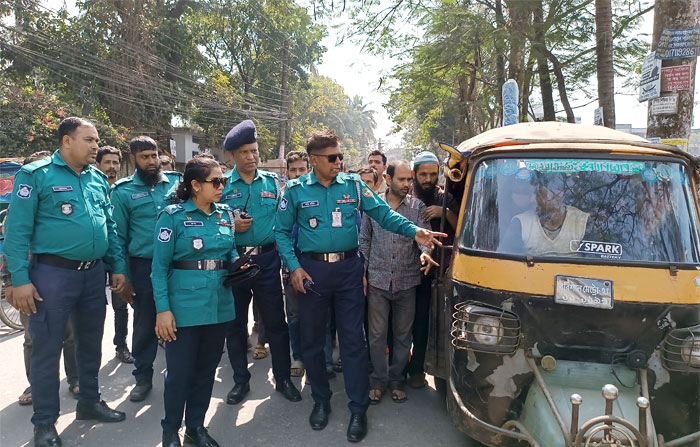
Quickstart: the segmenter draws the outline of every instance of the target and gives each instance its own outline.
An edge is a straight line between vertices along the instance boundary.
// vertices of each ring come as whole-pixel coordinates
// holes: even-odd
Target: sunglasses
[[[209,180],[204,180],[203,182],[207,183],[211,183],[215,187],[213,188],[225,187],[227,184],[227,178],[220,177],[216,177]]]
[[[313,156],[324,157],[326,157],[329,163],[334,163],[338,160],[343,161],[344,157],[345,156],[341,153],[337,153],[339,154],[330,154],[326,155],[322,154],[313,154]]]

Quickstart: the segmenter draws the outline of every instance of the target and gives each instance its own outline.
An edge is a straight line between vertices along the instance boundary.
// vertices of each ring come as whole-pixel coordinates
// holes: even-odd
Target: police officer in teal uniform
[[[419,228],[399,214],[395,212],[356,175],[339,172],[343,156],[339,149],[340,141],[333,131],[313,132],[306,147],[313,168],[312,172],[288,183],[278,211],[275,232],[280,253],[289,269],[293,286],[299,293],[302,353],[311,387],[314,406],[309,419],[311,427],[317,431],[327,426],[330,407],[331,391],[326,373],[323,349],[329,304],[334,306],[343,364],[344,379],[351,417],[347,431],[347,439],[352,442],[360,442],[367,433],[366,411],[369,405],[369,381],[367,365],[368,356],[363,325],[365,302],[363,288],[363,263],[358,253],[357,211],[362,210],[386,229],[412,239],[430,248],[439,243],[435,238],[445,235]],[[294,253],[292,232],[295,222],[299,228],[298,240],[299,258]]]
[[[177,447],[181,445],[178,433],[184,413],[186,426],[185,441],[201,447],[215,447],[219,445],[208,433],[203,423],[210,402],[216,369],[223,351],[227,324],[235,318],[234,298],[230,288],[224,287],[223,283],[229,264],[238,257],[235,247],[233,227],[233,214],[227,205],[217,203],[226,182],[218,163],[212,158],[198,156],[186,163],[183,180],[176,193],[183,203],[166,207],[156,222],[151,278],[157,315],[156,334],[166,340],[166,372],[164,396],[165,415],[161,423],[163,430],[162,447]]]
[[[136,168],[134,175],[118,180],[113,186],[110,197],[113,207],[113,217],[117,225],[117,232],[120,244],[127,257],[129,279],[122,294],[124,300],[132,305],[134,312],[132,351],[135,368],[133,372],[137,385],[131,390],[129,399],[136,402],[144,400],[152,388],[153,366],[157,351],[157,338],[154,331],[156,319],[156,311],[151,280],[150,279],[154,240],[153,236],[157,218],[161,211],[173,202],[174,196],[181,179],[181,173],[162,171],[156,143],[151,137],[139,136],[130,141],[130,157]]]
[[[112,291],[117,294],[124,288],[126,265],[118,243],[114,221],[111,216],[107,177],[94,167],[99,141],[98,132],[93,124],[81,118],[71,117],[60,122],[58,133],[60,148],[52,156],[24,166],[16,175],[4,248],[13,283],[13,302],[19,310],[29,315],[29,329],[33,343],[30,372],[33,404],[34,443],[38,447],[54,447],[63,445],[54,425],[59,415],[59,360],[68,318],[72,316],[73,327],[76,343],[79,385],[76,419],[92,419],[104,422],[124,421],[125,413],[110,409],[100,398],[98,379],[106,305],[105,284],[105,263],[112,273]],[[31,250],[32,260],[27,259]]]
[[[256,129],[252,120],[245,120],[231,129],[224,142],[225,151],[235,164],[235,168],[224,174],[229,181],[222,195],[222,201],[232,208],[236,217],[236,240],[238,253],[252,253],[251,263],[261,266],[261,271],[253,278],[233,286],[237,316],[227,329],[227,349],[231,365],[234,371],[234,386],[227,396],[227,403],[234,404],[241,402],[250,389],[249,382],[251,375],[247,368],[248,310],[253,295],[270,346],[275,389],[292,402],[301,401],[301,395],[291,380],[290,344],[288,326],[286,321],[281,281],[281,262],[275,245],[274,224],[280,193],[277,174],[257,169],[259,158]]]

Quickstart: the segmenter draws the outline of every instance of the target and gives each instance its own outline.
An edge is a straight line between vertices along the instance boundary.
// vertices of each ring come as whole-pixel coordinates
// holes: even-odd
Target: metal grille
[[[514,353],[519,345],[521,325],[519,319],[515,313],[487,304],[474,301],[467,301],[455,305],[451,333],[451,342],[455,348],[480,352],[506,355]]]
[[[676,329],[670,331],[665,338],[661,348],[661,357],[665,368],[672,371],[687,372],[700,372],[700,325],[696,325],[688,328]]]

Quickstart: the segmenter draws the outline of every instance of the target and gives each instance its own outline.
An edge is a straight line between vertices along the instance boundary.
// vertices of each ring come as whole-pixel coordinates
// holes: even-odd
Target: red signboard
[[[691,83],[691,65],[678,65],[680,66],[664,67],[661,70],[661,91],[671,91],[686,90],[690,89]]]

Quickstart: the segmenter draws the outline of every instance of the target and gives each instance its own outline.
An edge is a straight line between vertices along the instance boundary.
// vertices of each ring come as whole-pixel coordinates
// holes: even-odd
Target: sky
[[[374,136],[390,146],[400,144],[400,135],[391,134],[395,124],[391,122],[389,115],[383,106],[389,99],[387,94],[378,90],[380,78],[390,73],[395,62],[389,58],[377,56],[362,52],[359,45],[348,42],[338,44],[339,31],[331,26],[328,29],[328,35],[322,43],[327,49],[320,64],[316,67],[319,73],[333,79],[343,87],[348,96],[361,95],[370,110],[374,110],[377,126]],[[617,124],[630,124],[634,127],[646,127],[647,113],[647,102],[638,103],[636,91],[619,91],[625,80],[623,77],[616,77],[615,85],[618,92],[615,96]],[[582,124],[593,124],[594,111],[599,106],[595,102],[586,106],[574,109],[575,115],[581,118]],[[700,83],[696,71],[696,82],[694,118],[694,128],[700,127]],[[653,25],[653,11],[645,15],[640,31],[650,38]],[[582,95],[569,91],[571,105],[575,107],[590,102]],[[57,9],[63,6],[65,0],[45,0],[44,3],[48,8]],[[76,13],[75,0],[66,0],[70,14]],[[339,17],[333,21],[331,25],[340,25],[347,22],[347,17]],[[590,89],[597,89],[594,82]],[[536,96],[535,101],[540,99]]]

